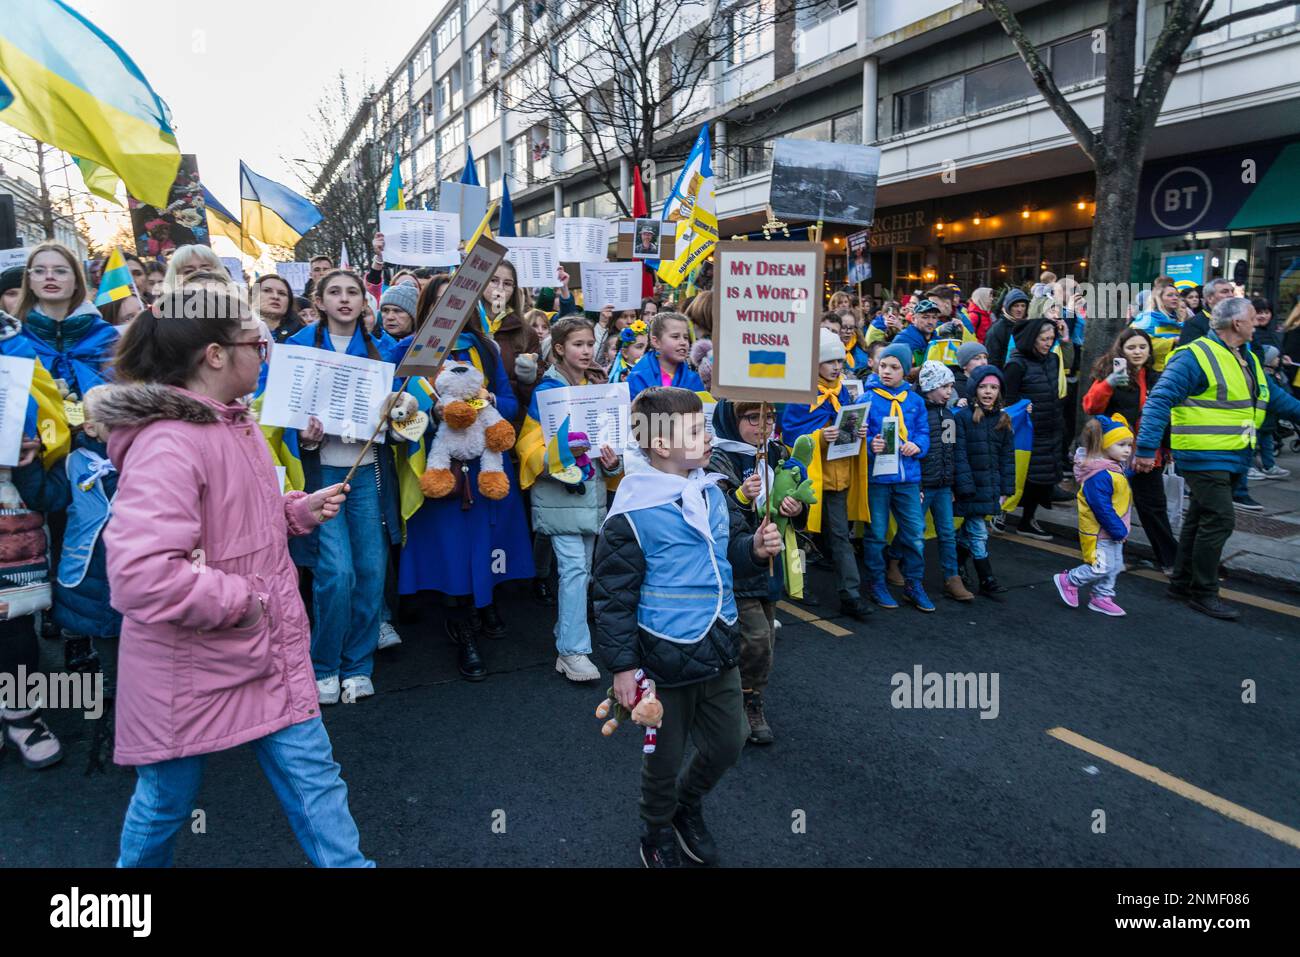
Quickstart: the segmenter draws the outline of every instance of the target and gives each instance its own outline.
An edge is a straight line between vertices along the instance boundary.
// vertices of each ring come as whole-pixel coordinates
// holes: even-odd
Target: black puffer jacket
[[[1014,326],[1013,335],[1016,348],[1004,369],[1006,385],[1006,401],[1008,405],[1026,397],[1032,404],[1033,445],[1027,481],[1038,484],[1056,484],[1062,478],[1062,453],[1065,429],[1063,404],[1058,395],[1060,366],[1060,358],[1050,350],[1045,357],[1034,353],[1034,342],[1043,325],[1052,322],[1046,317],[1022,320]]]
[[[708,680],[736,665],[739,659],[739,621],[729,626],[718,617],[706,637],[692,644],[672,642],[639,629],[637,611],[645,569],[645,556],[626,515],[620,514],[607,521],[597,539],[593,563],[592,592],[596,615],[595,647],[607,668],[616,673],[641,667],[659,686],[674,687]],[[727,556],[734,574],[742,576],[759,567],[766,572],[766,561],[759,563],[753,555],[753,536],[746,530],[744,515],[737,510],[729,510],[730,523]]]
[[[925,404],[929,423],[930,444],[928,452],[921,460],[921,488],[953,488],[956,478],[957,428],[952,411],[946,405],[937,405],[927,400]]]
[[[977,403],[973,384],[967,392],[968,404],[957,411],[958,440],[956,461],[955,514],[965,517],[995,515],[1000,511],[999,497],[1014,494],[1016,478],[1014,434],[1011,428],[997,428],[1002,414],[982,415],[980,423],[975,422],[973,413]],[[1005,389],[1005,378],[996,367],[990,365],[977,368],[970,377],[970,383],[977,383],[992,375],[997,377]]]

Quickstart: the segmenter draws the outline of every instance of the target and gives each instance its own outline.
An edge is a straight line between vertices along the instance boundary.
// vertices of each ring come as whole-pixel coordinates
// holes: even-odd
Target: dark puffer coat
[[[921,461],[921,488],[953,488],[956,480],[957,430],[953,413],[947,406],[934,404],[927,400],[925,404],[928,417],[930,440],[929,450]]]
[[[1014,494],[1016,473],[1014,434],[1011,428],[997,428],[1002,414],[982,416],[980,422],[975,422],[973,413],[977,403],[974,385],[991,375],[997,377],[1005,389],[1005,379],[997,368],[991,365],[977,368],[970,377],[967,406],[957,410],[958,442],[956,459],[955,514],[964,517],[994,515],[1000,511],[999,496]]]
[[[1063,403],[1058,395],[1060,366],[1060,357],[1050,350],[1045,357],[1033,352],[1033,344],[1043,325],[1050,323],[1050,318],[1025,319],[1014,327],[1013,336],[1016,348],[1005,367],[1006,401],[1008,405],[1025,398],[1032,402],[1033,445],[1027,480],[1037,484],[1055,484],[1062,479],[1062,461],[1065,426]]]

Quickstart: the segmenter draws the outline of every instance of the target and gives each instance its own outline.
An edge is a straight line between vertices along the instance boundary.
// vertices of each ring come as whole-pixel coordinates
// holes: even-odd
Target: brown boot
[[[767,745],[773,743],[774,735],[765,717],[761,692],[743,692],[744,706],[750,730],[748,741],[757,745]]]
[[[906,583],[901,572],[900,561],[891,558],[887,560],[886,580],[889,584],[897,586],[902,586]]]
[[[962,579],[958,574],[945,579],[945,592],[948,597],[956,600],[965,602],[972,601],[974,596],[968,589]]]

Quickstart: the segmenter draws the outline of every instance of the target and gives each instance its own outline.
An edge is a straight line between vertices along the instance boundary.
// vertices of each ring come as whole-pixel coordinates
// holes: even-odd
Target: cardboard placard
[[[619,220],[618,225],[618,236],[616,246],[616,255],[618,259],[647,259],[674,260],[677,253],[676,222],[641,217],[636,219]],[[649,222],[658,225],[658,254],[643,253],[639,255],[636,252],[636,245],[639,238],[636,233],[638,225]]]
[[[128,202],[137,255],[148,261],[169,254],[181,246],[193,244],[210,245],[206,214],[206,207],[195,154],[183,154],[176,178],[170,189],[168,206],[160,209],[128,196]]]
[[[812,402],[817,396],[820,335],[819,317],[823,290],[823,246],[818,242],[720,242],[715,252],[714,294],[716,298],[712,395],[737,400],[769,402]]]

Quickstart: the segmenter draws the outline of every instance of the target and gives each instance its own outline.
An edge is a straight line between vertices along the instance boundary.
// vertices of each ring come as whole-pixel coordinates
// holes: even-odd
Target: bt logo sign
[[[1153,220],[1167,230],[1178,232],[1190,230],[1209,212],[1213,196],[1213,192],[1209,177],[1198,168],[1183,165],[1168,172],[1157,182],[1151,192],[1150,209]]]

